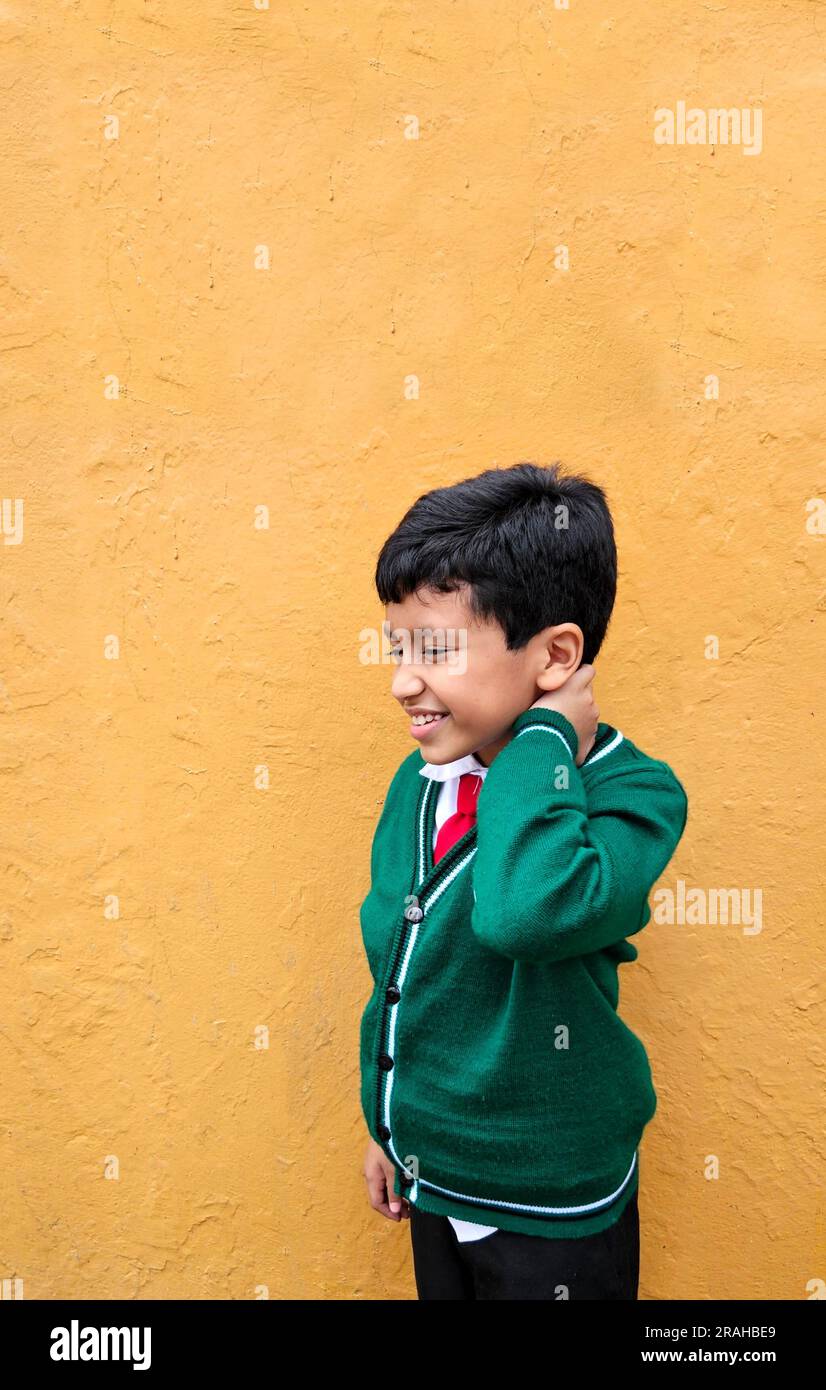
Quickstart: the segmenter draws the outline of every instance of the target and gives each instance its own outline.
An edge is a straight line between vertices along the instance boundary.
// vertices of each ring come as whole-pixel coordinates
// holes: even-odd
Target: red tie
[[[439,830],[434,851],[434,864],[463,836],[471,829],[476,822],[477,801],[483,779],[479,774],[465,773],[460,776],[457,799],[457,811],[448,817]]]

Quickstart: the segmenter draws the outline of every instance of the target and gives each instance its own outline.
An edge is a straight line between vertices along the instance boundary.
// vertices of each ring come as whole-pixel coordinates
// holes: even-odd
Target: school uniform
[[[618,965],[638,957],[630,938],[651,919],[648,895],[674,853],[687,821],[687,796],[669,765],[647,755],[612,726],[601,723],[587,760],[576,767],[577,731],[558,710],[528,709],[513,722],[511,739],[484,772],[473,827],[434,863],[434,839],[451,804],[439,794],[469,765],[426,765],[418,747],[402,761],[389,786],[371,848],[371,887],[360,909],[362,937],[374,984],[360,1027],[361,1105],[368,1129],[396,1168],[394,1190],[411,1204],[411,1232],[437,1273],[447,1248],[481,1292],[422,1296],[517,1297],[520,1278],[533,1288],[558,1286],[561,1256],[578,1248],[583,1258],[598,1247],[582,1243],[617,1226],[599,1247],[603,1251],[636,1221],[639,1141],[657,1105],[645,1046],[618,1016]],[[540,1236],[555,1243],[544,1248],[509,1236]],[[476,1240],[462,1239],[473,1225],[488,1229]],[[615,1249],[608,1257],[613,1278],[622,1264]],[[583,1293],[585,1297],[637,1296],[610,1292]],[[425,1245],[425,1228],[439,1238]],[[419,1221],[424,1214],[449,1222]]]

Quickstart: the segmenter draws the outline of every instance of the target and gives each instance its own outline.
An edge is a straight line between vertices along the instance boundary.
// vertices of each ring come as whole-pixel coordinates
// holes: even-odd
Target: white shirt
[[[450,762],[440,765],[426,763],[420,770],[420,774],[442,782],[436,805],[433,844],[434,852],[439,830],[444,823],[457,809],[459,780],[461,775],[467,772],[478,773],[483,779],[489,769],[472,753]],[[460,1242],[477,1240],[493,1233],[498,1227],[448,1217]]]

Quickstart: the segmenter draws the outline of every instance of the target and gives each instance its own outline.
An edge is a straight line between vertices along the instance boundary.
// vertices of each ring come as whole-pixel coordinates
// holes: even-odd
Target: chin
[[[443,749],[438,749],[434,748],[430,749],[421,746],[420,750],[423,758],[427,762],[436,765],[441,765],[452,762],[465,755],[467,751],[458,746],[454,746]]]

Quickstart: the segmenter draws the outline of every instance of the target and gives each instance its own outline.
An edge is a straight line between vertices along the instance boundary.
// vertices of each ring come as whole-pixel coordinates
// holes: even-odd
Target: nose
[[[391,683],[391,694],[401,703],[419,697],[425,687],[423,680],[417,673],[417,668],[411,663],[402,662],[395,669]]]

